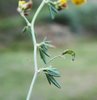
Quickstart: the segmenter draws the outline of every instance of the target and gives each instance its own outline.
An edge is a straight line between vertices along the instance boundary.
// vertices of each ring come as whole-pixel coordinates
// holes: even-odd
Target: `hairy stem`
[[[31,95],[34,84],[37,77],[37,73],[35,71],[34,76],[31,83],[30,88],[28,93],[27,98],[26,100],[30,100]]]
[[[48,65],[50,63],[57,58],[60,58],[58,57],[63,58],[61,55],[58,55],[50,59],[47,63]]]
[[[20,13],[22,17],[23,17],[27,24],[27,26],[31,26],[31,24],[25,16],[24,13]]]
[[[39,13],[45,4],[45,1],[47,0],[43,0],[36,12],[32,20],[31,25],[33,27],[35,23],[37,17]]]
[[[37,61],[37,44],[35,35],[34,26],[36,19],[39,13],[45,4],[45,0],[43,0],[36,12],[32,20],[30,28],[31,28],[32,40],[33,40],[34,50],[34,66],[35,70],[34,68],[35,73],[32,80],[29,91],[27,97],[27,99],[25,100],[30,100],[30,99],[32,92],[34,84],[38,74],[38,70]]]

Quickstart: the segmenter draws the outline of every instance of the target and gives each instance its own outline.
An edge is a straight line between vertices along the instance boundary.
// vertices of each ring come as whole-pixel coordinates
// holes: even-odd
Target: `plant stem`
[[[26,100],[30,100],[31,95],[34,84],[37,77],[37,72],[35,72],[31,83],[30,88],[28,93],[27,98]]]
[[[62,55],[58,55],[50,59],[47,63],[48,65],[50,63],[57,58],[60,58],[65,59]]]
[[[31,26],[31,24],[28,20],[23,13],[20,13],[22,17],[23,17],[27,24],[27,26]]]
[[[37,17],[39,13],[45,4],[45,0],[43,0],[36,12],[32,20],[30,28],[31,28],[32,40],[33,40],[34,48],[34,67],[35,69],[34,70],[35,72],[31,83],[30,88],[28,93],[27,98],[26,100],[30,100],[31,95],[35,81],[37,77],[38,73],[37,59],[37,44],[34,30],[34,25]]]
[[[31,25],[32,26],[34,26],[36,19],[39,13],[45,4],[45,1],[47,0],[43,0],[36,12],[32,20]]]

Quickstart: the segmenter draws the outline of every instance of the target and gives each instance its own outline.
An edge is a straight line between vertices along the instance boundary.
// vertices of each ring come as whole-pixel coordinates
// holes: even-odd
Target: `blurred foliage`
[[[4,17],[4,15],[9,15],[13,13],[15,13],[15,9],[17,5],[17,1],[19,0],[10,0],[6,1],[4,0],[0,0],[0,13],[1,13],[0,17]]]
[[[24,100],[27,93],[27,90],[30,83],[30,81],[32,77],[32,60],[33,62],[32,53],[32,45],[31,38],[30,34],[20,32],[26,24],[24,22],[21,17],[16,15],[17,1],[19,0],[9,0],[5,2],[5,0],[0,0],[0,68],[1,66],[0,75],[0,79],[3,81],[0,81],[0,100]],[[56,92],[56,88],[47,89],[48,85],[45,78],[44,80],[43,77],[39,77],[39,79],[35,88],[39,92],[35,91],[34,95],[38,94],[38,96],[33,97],[33,99],[38,100],[47,100],[45,99],[52,100],[65,100],[63,99],[70,100],[96,100],[97,98],[97,68],[97,41],[84,43],[83,41],[78,42],[77,40],[76,43],[77,43],[74,48],[73,46],[74,49],[77,53],[77,61],[73,62],[68,61],[68,59],[65,60],[65,66],[64,63],[64,59],[63,61],[57,60],[54,64],[54,65],[59,66],[61,65],[62,70],[59,70],[63,73],[63,77],[61,78],[62,84],[62,90],[60,90]],[[71,30],[75,32],[79,32],[82,29],[89,31],[92,31],[92,35],[95,36],[97,32],[97,8],[96,4],[86,4],[88,5],[82,7],[76,8],[73,6],[69,6],[71,7],[66,10],[61,12],[62,14],[57,15],[53,22],[62,24],[70,26]],[[39,23],[44,21],[44,22],[48,23],[51,21],[50,14],[47,13],[49,12],[46,7],[41,13],[39,18],[38,19]],[[8,51],[10,46],[14,51],[20,48],[23,50],[19,52],[4,52],[4,50],[3,49],[1,53],[1,46],[7,46]],[[59,52],[64,50],[61,49],[56,49],[56,52],[55,50],[51,53],[54,54],[59,53]],[[25,52],[23,51],[24,49],[29,50],[31,50],[31,52]],[[34,4],[34,7],[37,7],[38,3]],[[55,95],[57,96],[53,96],[53,93],[57,94]],[[46,92],[41,92],[41,90],[43,90]],[[33,0],[37,2],[39,1],[37,0]],[[41,66],[40,62],[39,65]]]
[[[56,23],[64,25],[69,26],[72,32],[76,33],[83,32],[82,30],[83,30],[87,31],[87,35],[91,33],[92,36],[95,36],[97,32],[97,8],[96,4],[89,3],[84,6],[78,7],[73,6],[75,5],[69,5],[69,8],[60,12],[60,14],[56,15],[55,19],[52,21],[48,7],[45,6],[45,7],[40,14],[40,15],[37,20],[38,23]],[[17,4],[18,0],[12,1],[14,0],[9,0],[5,2],[4,0],[0,0],[0,14],[1,12],[0,19],[0,45],[6,46],[13,45],[13,43],[19,42],[19,40],[22,44],[24,40],[25,41],[27,42],[24,44],[27,44],[29,40],[31,43],[30,34],[24,33],[21,32],[24,27],[26,24],[23,19],[19,16],[16,10],[17,6]],[[37,7],[39,2],[41,2],[42,1],[34,0],[34,7],[32,12],[30,16],[32,16],[30,17],[28,17],[30,20],[31,18]]]
[[[59,13],[61,14],[56,15],[55,19],[53,21],[61,24],[65,25],[69,25],[71,27],[72,31],[80,31],[81,28],[82,30],[82,28],[90,31],[90,30],[94,32],[96,32],[97,30],[97,15],[96,11],[97,13],[97,8],[96,4],[90,4],[88,3],[87,5],[80,7],[76,7],[72,5],[69,6],[69,8],[61,12]],[[2,29],[7,31],[8,28],[9,30],[13,28],[15,26],[19,24],[23,23],[23,20],[22,22],[20,16],[9,16],[9,18],[1,20],[0,23],[0,27],[1,31]],[[44,20],[46,22],[52,21],[51,19],[50,16],[49,9],[48,11],[47,6],[41,13],[38,21],[42,21]],[[8,10],[7,13],[5,13],[4,11],[2,12],[6,14],[9,13],[11,11],[10,8],[13,10],[11,6],[9,9],[7,9]],[[2,6],[1,5],[0,7],[2,7],[4,8],[6,12],[6,9],[3,7],[3,6],[3,2],[5,1],[1,0],[0,3],[1,1],[0,5],[2,4]],[[16,10],[17,6],[15,6],[15,9],[14,13],[16,13]],[[14,0],[9,0],[10,2]],[[33,14],[34,12],[36,10],[33,10]],[[5,4],[7,4],[6,2]],[[9,2],[8,4],[10,4]],[[2,10],[1,8],[0,11],[1,10]]]
[[[59,70],[60,68],[60,73],[62,73],[62,77],[57,81],[61,81],[61,83],[62,89],[58,90],[54,87],[50,87],[47,82],[46,79],[43,74],[41,75],[39,75],[39,77],[36,82],[36,84],[34,88],[34,95],[32,96],[32,100],[97,100],[97,41],[91,42],[76,41],[76,45],[74,47],[73,45],[73,50],[76,51],[77,54],[75,62],[70,61],[70,57],[67,55],[65,60],[60,59],[56,59],[52,64],[58,68]],[[18,51],[20,52],[0,52],[0,80],[1,78],[0,85],[0,100],[25,100],[29,87],[33,74],[33,62],[32,51],[30,52]],[[64,50],[65,47],[62,48],[54,50],[50,50],[52,53],[52,55],[59,54],[60,54],[60,52]],[[38,54],[39,67],[43,66],[39,57],[39,55]],[[54,94],[55,92],[56,96]],[[64,64],[65,62],[65,66]]]
[[[88,3],[87,5],[79,7],[76,7],[72,5],[67,9],[59,14],[60,15],[57,15],[54,21],[59,23],[62,24],[69,25],[71,27],[72,31],[77,32],[82,31],[79,29],[83,29],[82,28],[88,31],[97,32],[97,12],[96,14],[97,10],[97,5],[95,4],[90,4]]]
[[[0,17],[4,17],[13,15],[17,13],[16,10],[18,4],[18,0],[10,0],[4,1],[6,0],[0,0],[0,15],[1,13]],[[39,5],[39,1],[37,0],[33,0],[34,5],[33,6],[34,9],[37,5],[38,3]]]

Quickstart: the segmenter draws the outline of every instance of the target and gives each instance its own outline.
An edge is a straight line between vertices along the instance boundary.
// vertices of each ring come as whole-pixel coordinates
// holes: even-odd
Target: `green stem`
[[[27,24],[27,26],[31,26],[31,24],[25,16],[24,13],[20,13],[21,16],[23,17]]]
[[[35,72],[30,86],[28,94],[26,100],[30,100],[30,99],[32,92],[34,84],[38,74],[36,73],[38,72]]]
[[[26,100],[30,100],[30,99],[32,92],[34,84],[38,74],[38,70],[37,61],[37,43],[35,35],[34,26],[36,19],[39,13],[45,4],[45,0],[43,0],[36,12],[32,20],[31,25],[31,30],[32,38],[34,46],[34,67],[35,69],[34,70],[35,72],[31,83],[30,88],[28,93],[27,98]]]
[[[45,4],[45,1],[47,0],[43,0],[35,14],[31,23],[32,28],[33,27],[35,23],[37,17],[39,13]]]
[[[65,58],[61,55],[58,55],[50,59],[47,63],[48,64],[57,58],[59,58],[59,57],[63,59]]]

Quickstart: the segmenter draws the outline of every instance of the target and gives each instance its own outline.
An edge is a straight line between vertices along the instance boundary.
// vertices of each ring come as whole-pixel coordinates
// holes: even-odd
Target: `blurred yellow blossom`
[[[57,9],[60,10],[61,10],[67,7],[67,0],[59,0],[56,2],[54,2]]]
[[[31,0],[27,2],[24,0],[19,0],[18,5],[18,9],[16,9],[20,12],[24,12],[25,15],[28,15],[29,10],[32,8],[32,1]]]
[[[76,5],[81,5],[86,3],[88,1],[86,0],[72,0],[72,2]]]
[[[26,10],[24,9],[28,10],[26,9],[31,9],[32,5],[32,1],[31,0],[27,2],[24,0],[19,0],[18,6],[22,9]]]
[[[64,3],[67,3],[67,0],[59,0],[59,2],[62,6]]]
[[[27,2],[23,0],[19,0],[18,5],[19,8],[23,9],[27,8],[26,7]]]

